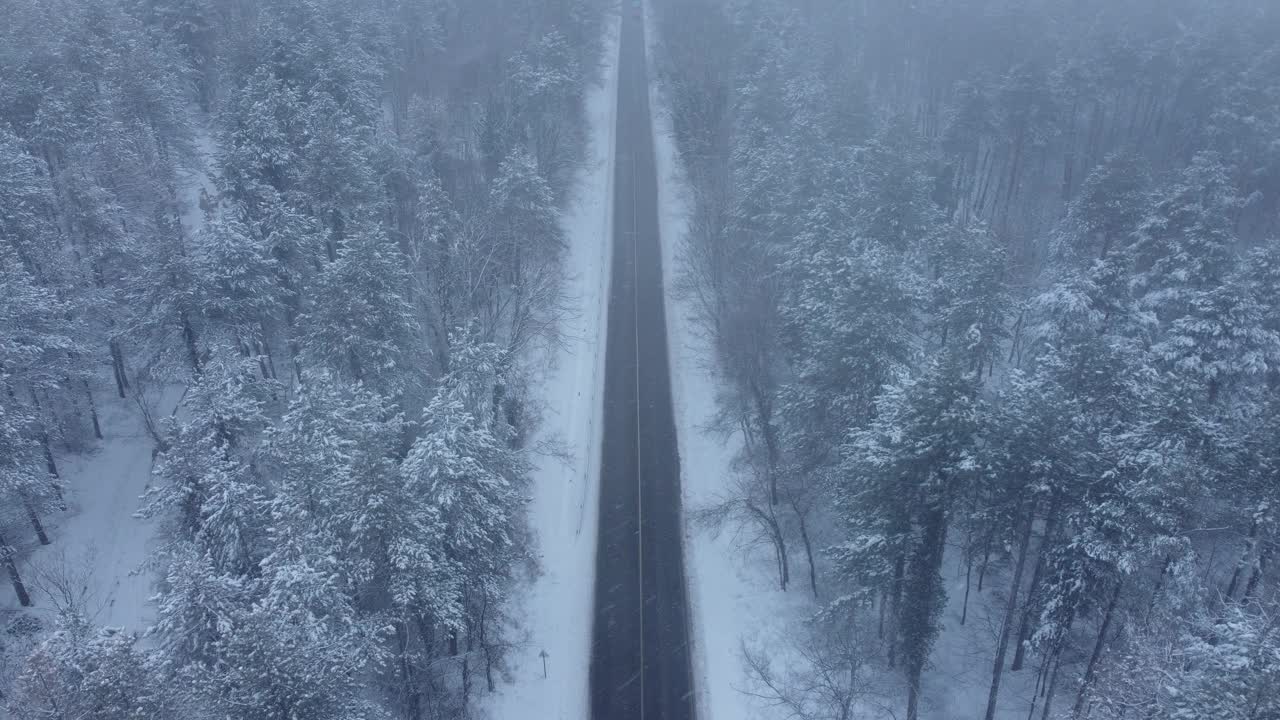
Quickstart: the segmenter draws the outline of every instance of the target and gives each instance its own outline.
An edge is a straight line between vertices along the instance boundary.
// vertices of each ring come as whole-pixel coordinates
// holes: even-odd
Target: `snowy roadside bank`
[[[693,304],[676,290],[683,258],[692,193],[688,188],[654,62],[657,41],[652,13],[646,6],[650,89],[658,182],[658,194],[672,388],[681,463],[681,478],[685,525],[686,569],[689,597],[694,684],[698,698],[697,714],[703,720],[744,720],[755,717],[772,717],[742,692],[748,687],[741,652],[743,644],[782,647],[787,627],[813,610],[808,596],[800,592],[780,593],[769,571],[770,561],[753,550],[744,553],[732,531],[713,532],[689,522],[690,514],[728,494],[733,460],[742,438],[737,434],[725,438],[706,429],[717,412],[716,394],[719,381],[713,366],[712,348],[695,324]]]
[[[543,404],[542,423],[533,439],[533,446],[559,444],[571,454],[566,458],[547,455],[536,457],[529,514],[541,570],[514,611],[522,643],[510,653],[511,680],[485,701],[493,718],[575,719],[587,717],[592,609],[600,461],[600,419],[611,248],[614,136],[616,127],[618,18],[610,19],[601,81],[588,90],[586,105],[590,146],[571,203],[562,219],[569,245],[564,293],[574,307],[562,329],[564,341],[555,351],[538,386]]]

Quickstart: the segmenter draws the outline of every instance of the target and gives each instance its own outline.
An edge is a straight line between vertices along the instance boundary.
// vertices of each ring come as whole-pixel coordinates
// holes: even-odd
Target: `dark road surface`
[[[608,312],[600,511],[590,683],[592,720],[691,720],[695,715],[688,648],[678,454],[670,387],[657,210],[657,184],[650,118],[643,21],[630,2],[623,4],[616,135],[612,286]]]

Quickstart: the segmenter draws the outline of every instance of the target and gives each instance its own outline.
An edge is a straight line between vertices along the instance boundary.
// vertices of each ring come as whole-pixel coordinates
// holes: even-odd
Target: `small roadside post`
[[[547,659],[549,655],[545,649],[540,650],[540,657],[542,661],[544,673],[544,679],[547,679]]]

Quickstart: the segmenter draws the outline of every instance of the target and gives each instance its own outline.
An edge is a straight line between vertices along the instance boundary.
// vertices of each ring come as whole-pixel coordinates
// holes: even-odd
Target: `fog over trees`
[[[708,516],[737,521],[771,545],[780,589],[816,595],[820,612],[797,628],[804,668],[787,674],[756,652],[746,658],[766,700],[801,718],[972,716],[984,710],[921,707],[931,684],[940,684],[938,639],[983,611],[993,624],[979,652],[990,661],[984,717],[993,718],[1013,675],[1028,691],[1016,714],[1030,718],[1267,718],[1280,716],[1280,634],[1276,560],[1280,379],[1280,16],[1274,4],[1252,0],[990,1],[655,0],[660,77],[694,202],[679,276],[715,349],[722,386],[719,422],[745,438],[734,488]]]
[[[800,720],[943,717],[1119,720],[1280,719],[1280,3],[1261,0],[651,0],[655,110],[669,115],[682,169],[675,182],[691,210],[673,276],[715,354],[718,432],[743,440],[718,505],[687,508],[690,523],[730,524],[764,548],[777,591],[811,596],[813,613],[793,619],[786,647],[745,647],[735,663],[762,706]],[[555,346],[568,301],[564,212],[588,146],[584,104],[616,14],[642,12],[629,0],[0,0],[0,583],[0,714],[19,720],[229,718],[240,720],[436,720],[483,716],[481,698],[509,678],[524,579],[538,569],[527,510],[539,408],[533,350]],[[144,633],[98,625],[88,566],[56,553],[59,524],[76,512],[63,467],[102,452],[134,418],[152,470],[134,519],[155,525],[142,573],[154,578],[153,623]],[[937,707],[937,689],[955,681],[940,668],[976,659],[963,707]]]
[[[52,613],[22,615],[0,633],[0,702],[13,718],[454,718],[472,715],[478,690],[502,681],[514,579],[532,562],[526,543],[528,382],[515,358],[533,344],[554,341],[561,273],[558,211],[583,150],[582,96],[597,74],[606,6],[595,0],[230,0],[5,0],[0,3],[0,520],[0,554],[21,606],[50,587],[17,560],[25,547],[53,542],[43,524],[66,509],[56,458],[94,447],[108,428],[97,408],[114,395],[137,407],[154,447],[154,477],[138,512],[161,526],[147,571],[157,576],[155,625],[144,638],[95,625],[73,582]],[[25,657],[21,638],[39,634],[52,632]]]

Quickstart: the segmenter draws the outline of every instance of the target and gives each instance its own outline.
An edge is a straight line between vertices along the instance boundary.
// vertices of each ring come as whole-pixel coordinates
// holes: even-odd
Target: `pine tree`
[[[53,717],[80,717],[98,720],[130,720],[143,717],[159,719],[182,717],[171,688],[160,682],[151,657],[137,646],[138,638],[117,629],[96,628],[82,617],[65,617],[60,620],[58,629],[29,657],[10,703],[12,717],[22,720]]]
[[[918,378],[906,379],[887,388],[877,402],[877,415],[866,430],[853,434],[844,449],[836,495],[845,540],[831,550],[840,579],[864,593],[880,592],[888,607],[893,625],[889,633],[890,659],[900,655],[908,689],[907,717],[917,718],[922,673],[940,629],[940,618],[946,595],[940,573],[951,514],[977,470],[975,448],[979,408],[978,379],[954,357],[929,364]]]
[[[301,320],[305,352],[324,366],[353,380],[365,382],[380,392],[394,395],[405,391],[410,379],[420,374],[416,353],[421,346],[420,329],[410,299],[410,278],[397,248],[379,228],[354,228],[333,261],[326,265],[306,293],[312,303]]]

